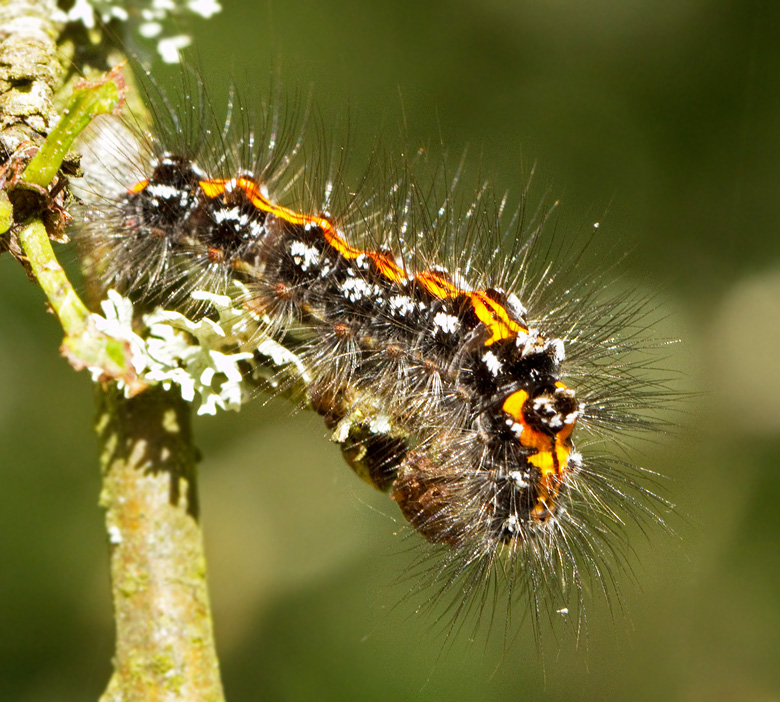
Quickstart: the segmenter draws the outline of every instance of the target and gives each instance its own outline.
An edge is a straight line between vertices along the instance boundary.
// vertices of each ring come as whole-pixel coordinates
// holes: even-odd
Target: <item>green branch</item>
[[[97,329],[89,311],[77,294],[57,260],[46,228],[41,218],[31,218],[22,224],[17,236],[20,246],[32,273],[45,294],[52,309],[57,315],[66,334],[61,349],[73,367],[79,370],[85,368],[93,369],[101,380],[123,380],[135,393],[143,388],[136,379],[127,343],[104,334]],[[120,68],[115,68],[98,81],[83,82],[76,86],[60,119],[23,171],[20,187],[36,186],[43,189],[53,181],[74,141],[95,115],[114,111],[120,106],[125,88]]]
[[[117,111],[123,104],[125,87],[121,66],[117,66],[97,81],[82,81],[75,86],[69,101],[58,122],[25,169],[22,177],[24,181],[46,188],[54,179],[65,157],[76,139],[96,115]]]

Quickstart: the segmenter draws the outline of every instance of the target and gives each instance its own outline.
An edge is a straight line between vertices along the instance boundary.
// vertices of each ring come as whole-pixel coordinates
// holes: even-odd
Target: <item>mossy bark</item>
[[[100,504],[105,508],[111,555],[111,576],[117,632],[115,671],[102,702],[137,700],[152,701],[194,700],[215,701],[223,699],[212,629],[202,536],[198,521],[196,452],[193,446],[190,423],[190,405],[179,398],[176,392],[154,388],[128,400],[115,391],[98,392],[99,409],[97,425],[102,451],[103,487]]]
[[[116,630],[114,673],[101,701],[220,701],[224,699],[215,647],[206,578],[206,565],[202,533],[199,525],[196,471],[197,453],[193,444],[190,423],[191,408],[176,392],[154,387],[128,399],[110,383],[96,390],[103,485],[100,501],[106,512]],[[61,27],[53,21],[55,4],[52,0],[0,0],[0,160],[9,159],[22,145],[38,146],[56,121],[55,107],[60,99],[67,72],[57,57],[64,44]],[[42,218],[27,211],[23,217],[8,197],[0,197],[0,251],[11,250],[41,284],[65,328],[69,338],[82,332],[69,322],[67,295],[75,296],[48,244]],[[83,336],[95,333],[90,324],[83,324]]]

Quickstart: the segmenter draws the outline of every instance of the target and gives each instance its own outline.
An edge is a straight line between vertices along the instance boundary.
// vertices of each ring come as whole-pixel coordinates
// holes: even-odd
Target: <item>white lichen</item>
[[[247,398],[243,383],[244,371],[240,364],[253,358],[249,340],[258,336],[256,325],[245,310],[234,308],[231,298],[200,291],[193,293],[193,299],[210,304],[217,314],[218,321],[205,317],[194,321],[179,312],[157,308],[142,318],[148,334],[144,338],[133,330],[133,302],[111,289],[101,304],[103,315],[91,315],[97,329],[108,336],[127,343],[130,351],[130,360],[140,382],[149,385],[160,385],[167,389],[178,385],[183,399],[198,402],[198,414],[215,414],[217,410],[237,410]],[[252,343],[252,349],[262,344],[262,355],[283,366],[291,364],[290,353],[280,355],[277,349],[271,350],[272,340],[263,339],[260,343]],[[103,374],[103,368],[89,368],[95,381]],[[128,397],[132,389],[120,380],[120,387]]]

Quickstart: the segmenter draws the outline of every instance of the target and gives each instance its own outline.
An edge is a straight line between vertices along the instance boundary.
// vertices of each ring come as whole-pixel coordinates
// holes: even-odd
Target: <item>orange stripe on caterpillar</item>
[[[313,226],[320,229],[327,243],[349,261],[364,255],[369,258],[384,277],[395,283],[405,283],[408,279],[406,273],[386,253],[378,251],[364,251],[348,244],[338,233],[332,222],[328,218],[305,215],[273,203],[262,194],[258,185],[250,178],[243,176],[236,179],[205,180],[198,183],[205,196],[213,199],[222,195],[233,186],[244,191],[251,203],[259,210],[276,216],[293,225]],[[450,299],[462,295],[466,297],[480,322],[488,329],[489,336],[483,345],[490,346],[500,340],[515,338],[519,332],[528,332],[527,328],[512,319],[506,307],[489,297],[485,291],[465,291],[449,279],[447,275],[437,271],[425,271],[413,276],[415,280],[432,295],[440,299]],[[138,192],[143,189],[138,183],[130,192]]]
[[[531,511],[532,518],[540,522],[546,521],[555,513],[557,496],[569,470],[569,463],[572,447],[570,437],[581,410],[579,406],[573,410],[567,405],[574,395],[562,382],[556,382],[554,391],[540,394],[532,399],[526,390],[516,391],[507,397],[501,408],[520,426],[519,439],[521,445],[534,451],[527,459],[528,463],[536,467],[541,473],[535,507]],[[539,410],[528,405],[535,402],[555,408],[561,416],[554,421],[548,420],[546,424],[539,422]]]
[[[491,334],[490,338],[483,345],[489,346],[500,340],[514,338],[520,331],[527,332],[527,328],[512,320],[506,308],[490,298],[482,290],[468,293],[473,308],[480,321],[487,327]]]
[[[149,179],[144,179],[131,186],[127,191],[132,194],[137,194],[143,191],[149,184]]]

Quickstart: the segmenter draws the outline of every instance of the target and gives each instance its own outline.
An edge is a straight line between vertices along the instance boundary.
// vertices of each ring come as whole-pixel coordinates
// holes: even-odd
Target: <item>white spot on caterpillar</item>
[[[566,415],[563,419],[564,424],[567,425],[574,424],[579,417],[581,417],[584,412],[585,407],[585,403],[580,403],[577,410]]]
[[[549,397],[545,396],[534,398],[533,403],[533,409],[538,412],[542,410],[551,411],[554,407],[553,401]]]
[[[177,188],[176,187],[164,184],[153,184],[146,187],[146,192],[151,195],[165,200],[174,199],[186,194]]]
[[[552,353],[552,357],[556,364],[562,363],[565,359],[565,349],[563,341],[559,339],[553,339],[548,342],[548,348]]]
[[[523,489],[528,488],[530,484],[528,481],[529,475],[520,471],[510,471],[507,476],[509,481],[514,484],[516,488]]]
[[[526,308],[522,304],[517,296],[513,292],[506,295],[506,305],[513,315],[521,319],[525,319],[527,312]]]
[[[548,349],[548,342],[545,338],[541,337],[537,329],[529,329],[527,334],[518,333],[516,344],[522,350],[520,355],[524,358],[533,355],[543,353]]]
[[[506,531],[511,534],[517,534],[520,530],[520,523],[518,518],[516,514],[511,514],[505,521],[503,526]]]
[[[415,310],[415,304],[410,297],[403,295],[395,295],[389,298],[389,305],[391,314],[396,314],[403,317],[407,316]]]
[[[159,200],[168,201],[174,201],[178,199],[178,203],[180,207],[185,208],[190,204],[190,195],[188,191],[177,188],[173,186],[158,183],[149,185],[144,191],[154,199],[156,205],[159,205]],[[192,207],[196,204],[194,200],[191,201]]]
[[[361,278],[348,278],[340,285],[340,289],[346,299],[352,302],[356,302],[365,298],[370,298],[372,293],[375,292],[373,287]]]
[[[457,317],[443,312],[437,312],[433,319],[434,324],[443,334],[453,334],[459,329],[460,323]]]
[[[510,418],[508,418],[505,422],[512,432],[519,439],[521,435],[523,430],[523,425],[517,422]]]
[[[321,264],[320,273],[320,278],[324,279],[328,277],[332,269],[330,261],[326,257]]]
[[[228,209],[219,209],[215,211],[214,216],[215,222],[219,224],[228,221],[234,221],[240,226],[244,226],[248,223],[250,218],[248,214],[241,212],[240,208],[236,207]]]
[[[482,356],[482,360],[490,373],[494,376],[498,376],[503,369],[503,365],[501,362],[492,351],[488,351]]]
[[[317,265],[320,254],[318,250],[314,247],[306,245],[299,241],[292,241],[289,246],[289,251],[295,264],[304,272]]]
[[[253,239],[256,240],[263,236],[265,232],[265,227],[263,223],[258,220],[254,220],[249,223],[249,228]]]
[[[535,398],[532,405],[535,412],[545,416],[541,417],[544,424],[555,430],[562,428],[565,422],[560,412],[555,411],[555,404],[551,397],[544,396]]]

